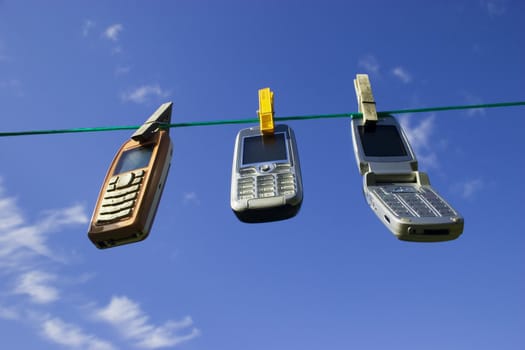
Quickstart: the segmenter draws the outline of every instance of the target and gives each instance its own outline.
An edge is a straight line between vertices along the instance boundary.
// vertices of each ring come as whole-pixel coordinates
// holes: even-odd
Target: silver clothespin
[[[172,102],[168,102],[161,105],[146,121],[131,137],[135,141],[143,142],[149,140],[158,129],[161,124],[170,124],[171,120],[171,115],[173,103]]]
[[[364,124],[365,125],[375,124],[378,119],[375,101],[373,96],[370,82],[369,78],[367,74],[357,74],[354,80],[354,84],[358,102],[358,110],[363,114]]]

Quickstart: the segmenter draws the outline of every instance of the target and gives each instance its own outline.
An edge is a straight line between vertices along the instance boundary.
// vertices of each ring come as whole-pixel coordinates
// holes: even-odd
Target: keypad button
[[[116,190],[112,192],[106,194],[105,198],[111,198],[120,197],[134,192],[138,192],[140,185],[132,185],[132,186],[122,189]]]
[[[134,174],[131,172],[121,175],[119,175],[116,185],[117,189],[125,188],[126,187],[130,185],[133,180]]]
[[[106,198],[102,201],[101,205],[104,206],[112,206],[121,204],[124,202],[135,199],[137,197],[137,193],[135,192],[134,192],[121,197],[111,198]]]
[[[98,223],[110,222],[114,221],[130,216],[132,210],[130,209],[126,209],[116,213],[108,214],[99,214],[97,220]]]
[[[125,209],[132,208],[135,202],[134,200],[129,200],[118,205],[110,206],[106,206],[101,208],[100,211],[101,214],[115,213],[121,211]]]
[[[260,170],[263,172],[269,172],[267,171],[271,170],[271,166],[268,164],[264,164],[260,166]]]
[[[134,177],[131,183],[133,185],[142,183],[142,182],[144,178],[142,177]]]

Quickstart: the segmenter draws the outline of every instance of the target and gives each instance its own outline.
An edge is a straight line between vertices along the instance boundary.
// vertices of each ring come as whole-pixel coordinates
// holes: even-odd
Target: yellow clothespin
[[[261,133],[266,134],[274,134],[274,113],[273,92],[268,87],[263,89],[259,89],[258,93],[259,99],[259,109],[257,112],[259,118],[260,124],[260,129]]]
[[[363,115],[364,125],[376,123],[378,119],[375,101],[373,96],[370,82],[369,78],[367,74],[357,74],[354,80],[354,84],[358,102],[358,109]]]

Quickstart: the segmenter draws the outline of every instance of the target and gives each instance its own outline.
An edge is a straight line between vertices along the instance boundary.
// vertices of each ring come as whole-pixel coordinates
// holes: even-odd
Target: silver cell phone
[[[302,203],[303,195],[303,190],[299,160],[296,142],[293,130],[286,125],[276,125],[273,134],[261,134],[259,126],[240,130],[236,138],[233,159],[231,183],[231,208],[239,219],[244,222],[255,223],[282,220],[290,218],[297,214]]]
[[[364,119],[352,119],[351,126],[354,152],[359,170],[363,178],[363,188],[365,197],[368,203],[382,223],[400,240],[424,242],[432,242],[452,240],[458,237],[463,231],[464,221],[461,215],[432,188],[427,174],[419,171],[416,157],[405,134],[397,121],[392,115],[379,118],[377,122],[365,124]]]
[[[88,233],[88,237],[96,247],[103,249],[144,240],[149,235],[165,184],[169,170],[173,149],[168,130],[157,129],[146,137],[136,133],[120,147],[109,168],[100,191],[92,217]],[[165,117],[169,118],[171,114],[171,103],[162,105],[151,118]]]

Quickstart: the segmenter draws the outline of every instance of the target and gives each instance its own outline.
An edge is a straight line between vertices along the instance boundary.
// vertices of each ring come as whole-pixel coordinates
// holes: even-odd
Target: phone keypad
[[[277,187],[279,194],[284,195],[288,195],[293,194],[296,192],[296,188],[295,175],[290,173],[279,173],[281,174],[277,174]]]
[[[276,167],[276,170],[281,171],[286,170],[286,172],[280,172],[256,176],[249,176],[238,179],[237,184],[237,192],[239,200],[245,200],[259,198],[264,198],[273,197],[281,195],[293,195],[296,191],[296,178],[294,174],[289,172],[290,167],[288,166],[284,169],[282,165]]]
[[[117,175],[112,177],[107,185],[105,194],[100,206],[97,222],[100,223],[106,223],[116,221],[131,216],[141,185],[144,179],[145,171],[142,170],[135,171]]]
[[[273,175],[265,175],[261,176],[258,176],[256,179],[257,187],[256,191],[257,195],[257,198],[260,198],[273,197],[276,195],[275,180]]]
[[[448,204],[441,199],[437,194],[432,191],[426,190],[424,190],[422,194],[423,197],[439,212],[441,216],[453,216],[457,215]]]
[[[237,187],[238,194],[238,198],[242,200],[245,199],[250,199],[255,198],[255,177],[246,177],[238,180]]]
[[[372,192],[376,194],[381,200],[396,216],[403,217],[428,217],[455,216],[456,214],[449,205],[442,200],[435,192],[430,189],[422,187],[418,188],[414,186],[401,186],[393,185],[391,186],[381,186],[373,188]]]

